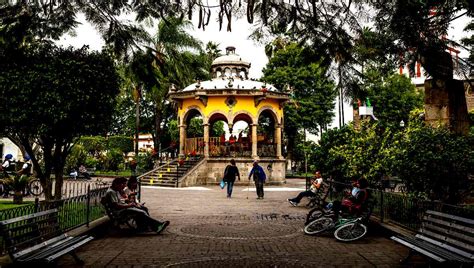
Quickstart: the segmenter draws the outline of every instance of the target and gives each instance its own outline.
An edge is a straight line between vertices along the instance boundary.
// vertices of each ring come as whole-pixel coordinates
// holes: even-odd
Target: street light
[[[405,127],[405,123],[402,119],[399,124],[400,127],[403,128]]]

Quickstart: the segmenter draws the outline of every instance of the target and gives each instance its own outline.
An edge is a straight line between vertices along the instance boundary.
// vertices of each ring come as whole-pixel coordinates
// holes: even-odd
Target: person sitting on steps
[[[320,172],[316,171],[312,180],[311,178],[311,185],[310,190],[305,191],[301,192],[295,197],[287,200],[291,205],[296,206],[298,205],[303,197],[314,197],[319,189],[323,181],[323,179]]]
[[[111,208],[118,212],[119,217],[126,217],[130,216],[135,219],[139,231],[146,231],[150,230],[160,234],[171,222],[167,221],[161,222],[148,216],[145,211],[137,207],[136,203],[126,203],[122,197],[122,193],[127,183],[127,179],[123,177],[119,177],[114,179],[111,186],[107,191],[105,196],[110,204]]]

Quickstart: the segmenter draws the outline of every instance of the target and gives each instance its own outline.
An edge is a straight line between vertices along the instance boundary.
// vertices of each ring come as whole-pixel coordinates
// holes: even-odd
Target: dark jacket
[[[239,176],[240,178],[239,172],[237,167],[232,165],[228,165],[225,170],[224,175],[224,176],[223,180],[226,182],[235,182],[236,176]]]
[[[266,175],[262,167],[258,165],[253,167],[249,175],[250,176],[254,175],[253,176],[254,181],[258,180],[262,182],[265,182],[266,179]]]

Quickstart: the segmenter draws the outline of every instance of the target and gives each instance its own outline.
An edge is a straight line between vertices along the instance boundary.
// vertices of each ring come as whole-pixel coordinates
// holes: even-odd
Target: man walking
[[[253,174],[253,179],[255,183],[257,195],[257,199],[264,199],[264,193],[263,186],[265,182],[266,178],[266,175],[262,167],[259,165],[257,160],[256,159],[253,163],[253,167],[248,177],[249,181]]]

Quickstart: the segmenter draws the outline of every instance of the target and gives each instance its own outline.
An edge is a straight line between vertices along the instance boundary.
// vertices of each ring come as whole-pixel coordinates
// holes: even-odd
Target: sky
[[[219,32],[219,24],[215,21],[215,15],[211,20],[205,31],[196,28],[189,32],[205,44],[210,41],[220,44],[221,53],[225,53],[226,46],[232,46],[236,47],[236,54],[240,55],[244,61],[251,62],[251,67],[249,73],[249,77],[259,79],[262,75],[262,69],[268,63],[268,59],[265,54],[264,49],[264,44],[266,40],[259,40],[263,42],[256,42],[248,38],[252,31],[252,25],[247,22],[246,19],[237,19],[233,18],[232,27],[232,32],[225,31],[227,24],[223,23],[222,30]],[[75,36],[65,35],[57,42],[61,45],[79,48],[85,45],[89,45],[90,49],[96,50],[100,50],[104,44],[104,42],[95,29],[90,24],[86,22],[83,15],[79,13],[78,20],[83,23],[75,30]],[[463,16],[452,22],[448,32],[448,38],[459,42],[460,39],[468,35],[463,29],[469,21],[468,16]],[[344,103],[344,119],[345,123],[352,121],[353,113],[350,103]],[[335,112],[335,116],[333,122],[329,127],[338,127],[339,120],[337,111],[338,103],[336,99]],[[467,57],[468,52],[461,49],[460,57]],[[309,135],[309,139],[313,140],[317,140],[317,136]],[[129,15],[125,18],[133,21],[133,16]],[[197,26],[197,17],[192,21]],[[148,29],[151,34],[152,29]]]

